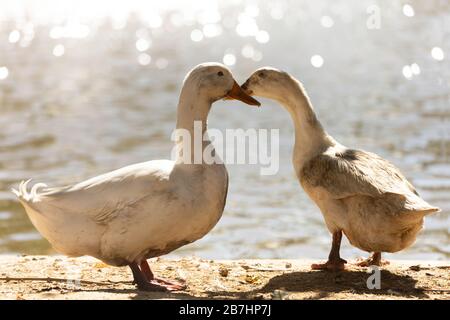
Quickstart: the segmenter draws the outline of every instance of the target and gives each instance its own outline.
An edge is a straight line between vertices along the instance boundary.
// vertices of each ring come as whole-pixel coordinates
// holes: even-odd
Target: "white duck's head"
[[[244,91],[250,95],[259,96],[280,101],[284,100],[291,95],[293,90],[299,87],[300,83],[286,72],[270,67],[264,67],[255,71],[241,87]]]
[[[202,63],[191,70],[187,75],[184,81],[183,90],[187,90],[192,93],[194,91],[200,96],[207,99],[212,103],[223,98],[239,100],[247,104],[259,106],[261,104],[249,95],[244,92],[234,79],[230,70],[220,63]]]

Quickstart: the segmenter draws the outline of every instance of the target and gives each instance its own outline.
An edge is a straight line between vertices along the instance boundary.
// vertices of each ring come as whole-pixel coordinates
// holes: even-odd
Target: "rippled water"
[[[426,227],[413,247],[394,256],[398,258],[448,259],[450,255],[449,223],[450,199],[450,6],[443,1],[409,1],[412,7],[405,7],[403,1],[373,1],[380,7],[381,29],[369,30],[366,26],[370,1],[198,1],[194,2],[176,1],[155,2],[149,1],[0,1],[0,252],[45,254],[54,252],[32,226],[24,211],[9,190],[22,179],[31,178],[53,185],[75,182],[131,163],[169,157],[171,148],[170,135],[174,127],[177,99],[183,77],[192,66],[205,61],[223,61],[229,64],[239,82],[243,81],[257,66],[270,65],[289,71],[303,82],[326,129],[343,144],[376,152],[394,162],[416,186],[423,197],[443,211],[426,219]],[[176,251],[173,255],[193,254],[213,258],[326,258],[330,244],[330,238],[319,211],[300,188],[291,165],[293,130],[288,113],[270,101],[263,101],[263,107],[257,110],[235,102],[217,102],[208,121],[212,128],[280,128],[281,142],[280,151],[281,167],[277,176],[259,176],[259,166],[229,165],[230,183],[227,205],[222,219],[212,232],[200,241]],[[349,258],[365,254],[344,243],[343,256]]]

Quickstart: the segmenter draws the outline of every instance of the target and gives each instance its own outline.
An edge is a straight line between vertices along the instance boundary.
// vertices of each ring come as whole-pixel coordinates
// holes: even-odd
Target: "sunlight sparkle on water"
[[[324,59],[319,55],[313,55],[310,60],[312,65],[317,68],[318,68],[322,67],[324,63]]]
[[[8,39],[10,43],[16,43],[20,40],[20,36],[21,36],[19,31],[17,30],[13,30],[9,35]]]
[[[263,44],[269,42],[270,38],[270,36],[268,32],[263,30],[260,30],[256,35],[256,41]]]
[[[433,58],[434,59],[438,61],[442,61],[444,58],[444,54],[443,50],[439,47],[433,47],[431,51],[431,55]]]
[[[150,41],[142,38],[136,41],[136,49],[141,52],[143,52],[149,49],[150,47]]]
[[[402,69],[402,73],[405,78],[409,80],[413,78],[413,76],[416,76],[420,74],[421,72],[421,70],[418,64],[417,63],[413,63],[410,65],[405,65]]]
[[[236,32],[237,32],[239,36],[243,37],[250,36],[254,36],[256,35],[258,31],[258,27],[254,18],[251,17],[244,14],[241,14],[238,19],[239,19],[239,23],[236,27]]]
[[[138,63],[141,65],[145,66],[149,64],[150,64],[151,60],[151,56],[146,53],[141,53],[138,57]]]
[[[410,80],[412,78],[413,74],[413,72],[411,66],[407,65],[405,65],[402,70],[403,75],[406,79]]]
[[[194,30],[192,30],[191,35],[191,40],[197,42],[202,41],[203,37],[203,32],[199,31],[201,30],[196,29]]]
[[[331,28],[334,24],[334,23],[333,19],[329,16],[322,16],[321,21],[321,25],[326,28]]]
[[[236,58],[234,54],[228,53],[224,55],[223,59],[223,63],[228,66],[231,66],[235,64],[236,62]]]
[[[246,58],[252,58],[254,55],[255,50],[254,49],[252,45],[246,44],[242,49],[241,54]]]
[[[408,17],[413,17],[415,14],[414,9],[411,5],[407,4],[406,4],[404,5],[403,6],[403,14]]]
[[[7,78],[9,74],[9,71],[7,67],[3,66],[4,67],[0,67],[0,80],[3,80]]]
[[[157,13],[151,12],[150,12],[146,17],[147,22],[149,27],[153,29],[158,28],[162,26],[162,19]]]
[[[191,35],[190,36],[192,41],[197,42],[201,41],[203,38],[204,37],[202,31],[198,30],[199,29],[194,29],[191,33]]]
[[[63,56],[65,52],[65,48],[64,45],[60,44],[59,44],[55,46],[53,50],[53,55],[57,57],[59,57]]]

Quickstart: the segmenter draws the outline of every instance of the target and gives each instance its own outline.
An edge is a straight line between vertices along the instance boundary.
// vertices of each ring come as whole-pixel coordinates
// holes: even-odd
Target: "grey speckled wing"
[[[334,199],[339,199],[356,195],[365,195],[375,197],[379,197],[387,193],[402,195],[406,196],[414,194],[418,196],[417,192],[414,188],[394,165],[375,154],[360,150],[346,149],[345,151],[334,154],[322,154],[315,157],[305,164],[301,172],[301,180],[314,187],[322,187],[328,191]]]

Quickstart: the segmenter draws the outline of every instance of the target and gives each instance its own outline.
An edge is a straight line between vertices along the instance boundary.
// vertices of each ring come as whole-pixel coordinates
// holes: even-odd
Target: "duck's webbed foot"
[[[382,266],[389,265],[389,261],[383,260],[381,258],[381,252],[374,252],[370,257],[366,259],[356,263],[357,266],[364,267],[368,267],[373,265],[376,266]]]
[[[324,263],[314,264],[311,265],[311,269],[316,270],[325,270],[338,271],[343,270],[345,269],[345,265],[347,261],[341,258],[336,258],[338,259],[328,260],[328,261]]]
[[[163,287],[168,291],[179,291],[184,290],[187,288],[186,284],[175,281],[170,281],[160,278],[156,278],[156,277],[148,282],[150,282],[150,283],[158,286]]]
[[[134,279],[134,282],[137,286],[139,290],[146,291],[157,291],[162,292],[173,291],[177,291],[186,289],[186,285],[181,283],[175,282],[170,282],[170,281],[154,277],[153,273],[152,273],[147,261],[144,260],[140,265],[140,268],[136,262],[129,265],[132,271]]]
[[[148,281],[151,282],[167,287],[168,289],[172,291],[179,290],[183,290],[187,287],[185,283],[176,281],[171,281],[161,278],[155,277],[152,271],[151,270],[147,260],[143,260],[140,264],[140,268],[143,273]]]
[[[328,270],[337,271],[345,269],[345,265],[347,261],[341,258],[339,253],[340,249],[340,245],[342,237],[342,231],[338,231],[333,233],[332,247],[327,262],[319,264],[312,264],[311,267],[314,270]]]

